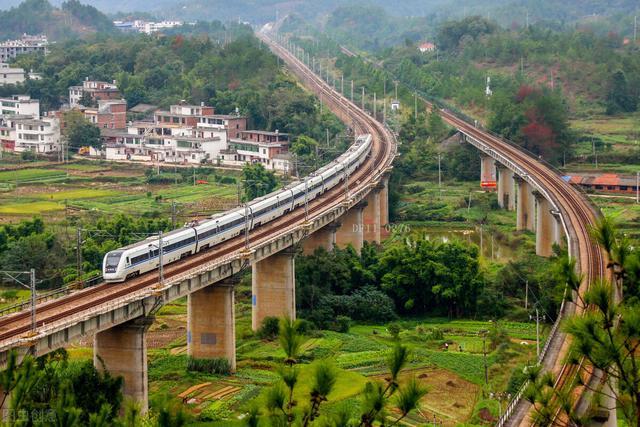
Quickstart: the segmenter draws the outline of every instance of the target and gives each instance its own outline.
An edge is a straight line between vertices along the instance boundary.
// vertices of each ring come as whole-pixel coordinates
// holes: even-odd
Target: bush
[[[155,175],[147,176],[146,183],[153,184],[173,184],[177,181],[178,183],[182,182],[183,177],[179,174],[167,173],[169,174],[164,173],[160,175]]]
[[[277,338],[279,334],[279,320],[277,317],[269,316],[264,318],[258,331],[258,336],[262,339],[273,340]]]
[[[396,322],[393,322],[388,325],[387,329],[391,336],[397,339],[402,329],[400,324]]]
[[[336,295],[326,296],[322,298],[320,304],[325,315],[330,316],[321,320],[329,323],[335,319],[334,315],[338,315],[347,316],[355,320],[375,322],[394,320],[397,318],[394,308],[394,303],[389,296],[373,287],[368,286],[354,292],[352,295]]]
[[[21,160],[26,161],[35,161],[37,158],[36,154],[34,152],[30,151],[23,151],[20,156]]]
[[[225,358],[217,358],[205,359],[189,357],[187,364],[187,370],[190,371],[205,372],[203,373],[226,375],[230,374],[231,370],[231,366],[229,360]]]
[[[222,184],[234,184],[236,183],[236,179],[234,177],[226,176],[222,176],[219,180],[218,182]]]
[[[18,291],[16,290],[5,290],[7,291],[3,291],[0,295],[4,300],[13,300],[17,298],[18,296]]]
[[[300,334],[304,335],[308,335],[312,332],[316,330],[316,327],[314,323],[306,319],[298,319],[297,322],[297,330]]]
[[[337,316],[337,317],[334,323],[332,330],[337,331],[335,332],[345,333],[349,332],[351,322],[351,318],[347,316]]]
[[[443,340],[444,338],[444,333],[439,328],[433,327],[430,331],[428,335],[428,339],[433,340]]]

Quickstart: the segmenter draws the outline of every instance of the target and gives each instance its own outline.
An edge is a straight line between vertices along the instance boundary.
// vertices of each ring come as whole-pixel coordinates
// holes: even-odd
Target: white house
[[[16,152],[31,151],[41,154],[47,154],[57,152],[61,150],[59,119],[51,117],[47,117],[40,119],[23,119],[15,121],[15,132],[16,136],[14,149]]]
[[[14,95],[9,98],[0,98],[0,116],[19,115],[27,115],[37,119],[40,115],[40,109],[39,100],[31,99],[29,95]]]

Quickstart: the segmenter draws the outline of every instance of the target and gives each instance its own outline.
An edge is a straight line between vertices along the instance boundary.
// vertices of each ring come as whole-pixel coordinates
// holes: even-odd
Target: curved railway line
[[[584,277],[579,291],[581,295],[587,290],[590,283],[604,276],[605,262],[603,252],[590,236],[589,229],[595,224],[598,214],[589,201],[576,189],[562,179],[553,169],[506,141],[474,126],[446,110],[441,110],[441,115],[447,123],[489,146],[507,157],[533,178],[540,187],[545,189],[548,195],[561,212],[565,231],[571,256],[576,259],[576,265]],[[573,382],[583,367],[563,363],[563,357],[569,351],[570,341],[562,334],[556,334],[551,341],[543,363],[546,368],[550,369],[557,375],[555,387],[562,388],[569,383]],[[572,304],[563,304],[563,309],[558,316],[566,316],[574,313],[580,314],[583,309]],[[528,408],[526,408],[510,421],[509,426],[527,422],[525,418]],[[278,46],[280,56],[292,58],[293,54]],[[425,100],[426,104],[433,108],[432,104]],[[582,391],[578,386],[577,393]],[[296,63],[301,63],[294,57]],[[588,371],[589,376],[594,374]]]
[[[373,144],[371,153],[367,159],[349,179],[351,188],[340,185],[333,188],[317,199],[308,204],[308,218],[342,202],[349,193],[365,188],[373,180],[379,177],[379,172],[390,168],[394,155],[393,136],[380,123],[373,121],[370,117],[298,64],[292,63],[291,67],[301,78],[321,95],[324,102],[346,123],[352,123],[355,134],[368,133],[372,135]],[[37,327],[48,325],[128,294],[158,285],[159,281],[157,272],[153,271],[122,283],[99,285],[38,305],[36,323]],[[207,262],[237,253],[245,248],[244,236],[239,236],[208,250],[191,256],[164,267],[164,278],[166,282]],[[255,244],[281,232],[290,227],[296,227],[305,222],[304,208],[300,207],[285,216],[259,227],[250,234],[250,243]],[[17,339],[31,331],[30,313],[27,309],[17,313],[0,318],[0,344]]]
[[[578,267],[585,277],[579,292],[584,293],[590,282],[604,275],[604,258],[602,252],[590,239],[589,227],[595,223],[597,213],[580,193],[563,180],[550,168],[499,138],[477,128],[447,111],[442,109],[443,120],[508,157],[536,180],[539,185],[546,190],[560,210],[563,217],[571,254],[577,261]],[[293,73],[318,95],[321,99],[342,121],[351,125],[355,134],[368,133],[372,135],[373,145],[369,158],[349,179],[352,187],[336,186],[308,204],[309,218],[347,200],[351,191],[363,190],[390,168],[395,155],[394,136],[381,124],[337,92],[312,72],[292,54],[269,38],[266,34],[258,34],[260,38],[269,45],[272,50],[285,61]],[[118,284],[103,284],[76,292],[64,297],[38,305],[37,326],[48,325],[134,292],[157,286],[159,282],[157,272],[152,272]],[[240,253],[245,247],[244,236],[239,236],[210,249],[169,265],[164,270],[165,281],[169,281],[212,260]],[[260,227],[251,233],[250,240],[253,245],[288,229],[300,226],[307,219],[303,207]],[[0,318],[0,345],[11,343],[28,333],[31,327],[29,310],[25,310]],[[553,369],[558,375],[556,386],[560,387],[573,380],[579,372],[575,366],[563,365],[561,361],[569,346],[567,340],[560,340],[552,346],[548,354]]]

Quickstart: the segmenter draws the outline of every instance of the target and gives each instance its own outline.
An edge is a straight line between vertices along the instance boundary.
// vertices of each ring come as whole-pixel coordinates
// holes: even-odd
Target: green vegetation
[[[110,19],[93,6],[81,4],[78,0],[69,0],[62,3],[59,8],[53,6],[46,0],[26,0],[18,6],[5,11],[0,11],[0,40],[18,38],[25,33],[32,34],[45,34],[54,39],[68,39],[84,34],[99,32],[111,32],[115,30]]]
[[[54,180],[58,180],[66,177],[66,173],[60,170],[44,169],[17,169],[19,170],[5,171],[0,172],[0,182],[9,183],[23,183],[38,182]]]
[[[100,139],[100,129],[83,116],[83,115],[80,111],[72,110],[64,114],[63,120],[65,124],[63,135],[67,138],[67,140],[70,147],[77,149],[84,146],[89,146],[98,148],[102,146]],[[90,107],[91,105],[82,104],[82,102],[87,102],[82,100],[80,104]]]
[[[589,366],[590,370],[599,369],[609,379],[605,382],[610,389],[602,386],[594,387],[589,409],[584,413],[578,413],[574,404],[576,397],[574,387],[588,387],[590,382],[583,379],[570,378],[562,389],[551,388],[555,381],[553,373],[543,373],[538,368],[526,373],[529,384],[525,393],[526,399],[533,403],[535,412],[534,420],[540,424],[548,424],[553,421],[559,412],[565,419],[574,420],[578,423],[584,423],[595,417],[600,407],[615,408],[628,425],[638,425],[640,421],[640,385],[637,380],[640,373],[637,362],[637,350],[640,327],[640,308],[638,304],[640,284],[640,254],[635,243],[619,232],[614,219],[604,216],[591,230],[592,237],[607,255],[610,281],[601,280],[591,283],[587,291],[582,294],[578,292],[582,285],[583,276],[576,272],[575,260],[565,258],[560,260],[559,265],[562,276],[568,287],[577,297],[575,303],[584,313],[569,318],[564,327],[573,340],[568,362],[575,366]]]
[[[242,170],[243,179],[244,197],[246,202],[270,193],[275,190],[277,183],[276,177],[273,171],[267,171],[261,163],[246,164]]]

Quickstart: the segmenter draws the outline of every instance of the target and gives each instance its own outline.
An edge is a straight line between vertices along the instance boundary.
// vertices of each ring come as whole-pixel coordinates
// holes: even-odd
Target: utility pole
[[[30,289],[30,306],[31,333],[35,335],[36,327],[36,282],[35,269],[32,268],[28,271],[16,271],[0,270],[0,276],[5,276],[21,285],[26,288]],[[29,275],[29,284],[25,283],[18,277],[22,275]]]
[[[485,385],[488,385],[488,370],[487,361],[486,342],[486,338],[488,331],[486,330],[480,330],[479,333],[481,334],[483,341],[483,353],[484,367]]]
[[[417,92],[414,91],[414,118],[417,123]]]
[[[249,203],[245,202],[245,250],[249,251],[249,225],[248,221],[249,219],[248,208],[248,204]]]
[[[529,309],[528,308],[528,280],[526,280],[525,283],[525,310]]]
[[[160,286],[163,286],[164,282],[163,266],[163,232],[159,230],[158,236],[159,234],[159,282]]]
[[[175,201],[172,201],[171,210],[172,229],[175,229],[176,223],[176,205]]]
[[[37,326],[36,323],[36,282],[35,269],[31,268],[29,272],[30,280],[30,289],[31,297],[30,295],[31,305],[31,329],[34,334]]]
[[[342,73],[341,78],[341,94],[344,95],[344,76]]]
[[[386,122],[386,77],[383,81],[383,122]]]
[[[373,95],[373,114],[374,120],[377,120],[377,115],[376,110],[377,112],[376,104],[377,100],[376,96],[376,92],[374,92]]]
[[[76,231],[77,244],[76,257],[77,278],[80,281],[82,277],[82,231],[80,227],[78,227]]]
[[[540,355],[540,347],[539,330],[539,326],[540,320],[544,320],[544,316],[540,316],[538,308],[536,307],[535,311],[536,331],[536,352],[538,359]],[[530,319],[533,320],[534,316],[530,315]]]
[[[637,172],[636,177],[636,203],[640,203],[640,172]]]
[[[441,187],[442,180],[441,177],[441,154],[438,154],[438,184],[439,190]]]
[[[362,90],[361,104],[361,108],[364,112],[365,106],[365,88],[363,85]]]
[[[351,80],[351,94],[350,99],[353,104],[354,101],[354,82],[355,81]]]

